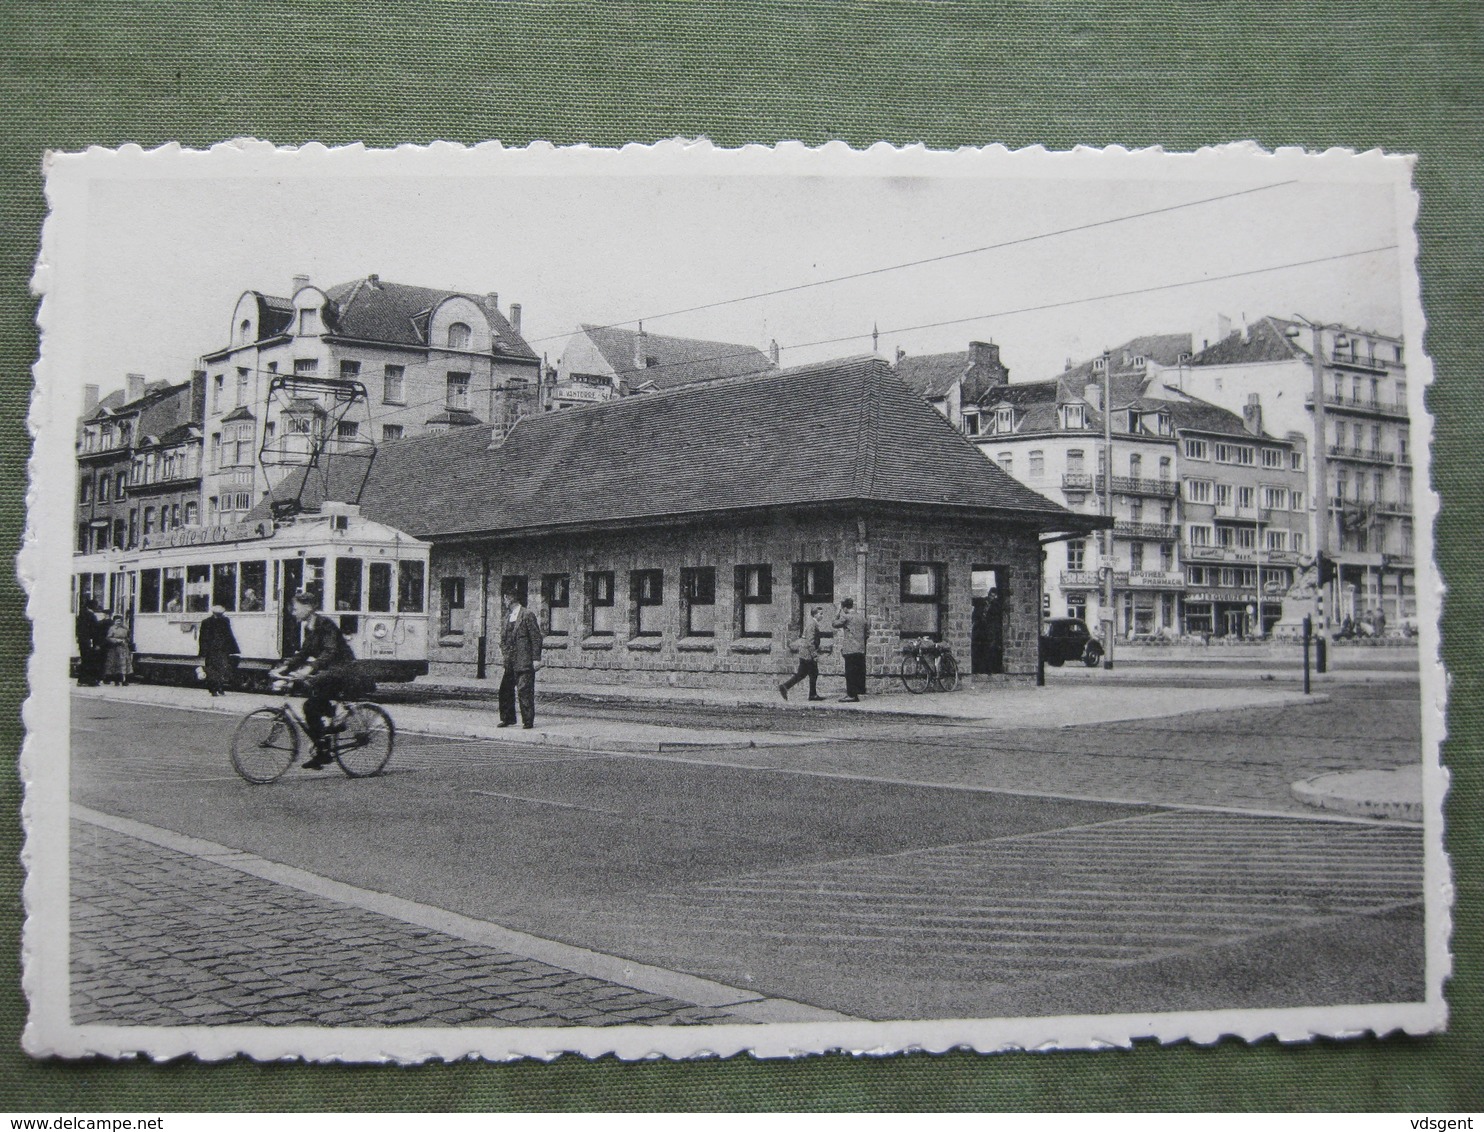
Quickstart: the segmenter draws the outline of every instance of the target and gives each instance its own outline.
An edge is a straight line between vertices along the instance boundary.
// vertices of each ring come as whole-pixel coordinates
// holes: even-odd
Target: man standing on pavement
[[[859,697],[865,694],[867,620],[863,614],[855,610],[853,598],[848,597],[841,599],[837,615],[832,623],[838,633],[839,647],[844,663],[844,672],[846,688],[845,702],[859,702]]]
[[[535,705],[534,682],[536,672],[542,665],[542,631],[536,615],[524,606],[518,594],[511,589],[502,592],[503,617],[501,632],[501,646],[504,670],[499,692],[500,727],[512,726],[516,722],[518,702],[520,719],[524,728],[529,729],[534,725]]]

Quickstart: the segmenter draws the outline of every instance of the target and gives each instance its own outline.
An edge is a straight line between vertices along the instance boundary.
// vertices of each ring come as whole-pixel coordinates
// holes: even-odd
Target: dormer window
[[[299,323],[298,334],[306,336],[320,334],[320,325],[319,312],[314,309],[304,309],[299,311]]]
[[[244,319],[239,325],[239,342],[245,344],[251,342],[251,324],[250,320]]]
[[[448,345],[449,349],[465,350],[469,348],[472,333],[469,325],[461,322],[454,322],[448,328]]]
[[[1069,404],[1062,407],[1062,428],[1067,429],[1082,429],[1086,427],[1085,405],[1079,404]]]
[[[995,410],[995,428],[997,433],[1008,433],[1014,430],[1014,416],[1012,407],[1005,406]]]
[[[1137,369],[1142,369],[1146,367],[1147,363],[1145,356],[1137,354],[1132,357],[1132,366]]]
[[[1094,372],[1101,372],[1105,370],[1106,366],[1106,358],[1101,356],[1094,359],[1092,365]]]
[[[975,436],[979,435],[980,429],[980,415],[977,413],[965,413],[963,416],[963,430],[966,436]]]

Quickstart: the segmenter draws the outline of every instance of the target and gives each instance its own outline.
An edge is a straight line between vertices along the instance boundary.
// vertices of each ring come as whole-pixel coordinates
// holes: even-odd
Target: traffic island
[[[1291,791],[1297,799],[1307,805],[1350,816],[1416,823],[1423,822],[1422,795],[1422,770],[1419,765],[1385,770],[1363,770],[1325,774],[1292,784]]]

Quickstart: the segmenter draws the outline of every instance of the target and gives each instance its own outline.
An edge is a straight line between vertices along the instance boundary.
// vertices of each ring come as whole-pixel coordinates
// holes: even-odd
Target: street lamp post
[[[1116,634],[1114,615],[1114,530],[1111,526],[1104,531],[1104,606],[1105,644],[1103,668],[1110,671],[1114,665],[1114,645]],[[1104,481],[1103,512],[1112,520],[1113,514],[1112,498],[1113,466],[1111,417],[1111,351],[1103,352],[1103,414],[1104,424],[1103,477]]]

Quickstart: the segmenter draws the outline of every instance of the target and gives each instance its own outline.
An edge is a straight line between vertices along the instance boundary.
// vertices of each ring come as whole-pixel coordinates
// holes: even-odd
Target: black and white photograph
[[[48,156],[28,532],[20,563],[34,629],[25,751],[27,1047],[33,1054],[380,1061],[616,1054],[623,1057],[1125,1046],[1131,1042],[1436,1033],[1446,1025],[1451,891],[1442,835],[1440,610],[1411,160],[1401,155],[1228,146],[1197,153],[754,146],[283,148],[245,139],[205,150],[100,150]]]

